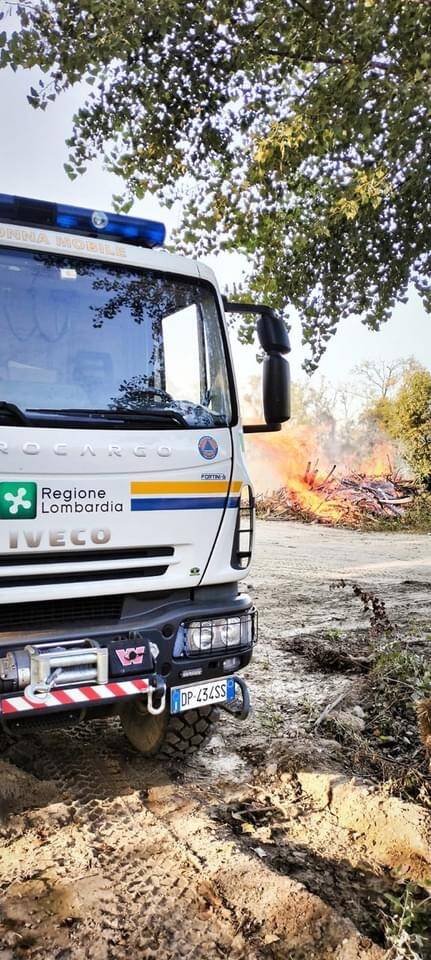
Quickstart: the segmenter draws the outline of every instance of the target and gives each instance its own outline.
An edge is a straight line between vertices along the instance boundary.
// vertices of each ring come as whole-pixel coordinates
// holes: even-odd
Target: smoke
[[[271,492],[283,486],[298,494],[309,487],[304,477],[316,472],[316,482],[323,482],[335,466],[337,476],[356,473],[374,477],[382,477],[403,471],[403,464],[396,445],[377,431],[369,432],[358,429],[347,437],[327,428],[323,423],[320,431],[316,426],[290,423],[283,426],[282,431],[271,434],[246,435],[246,448],[251,477],[257,493]]]

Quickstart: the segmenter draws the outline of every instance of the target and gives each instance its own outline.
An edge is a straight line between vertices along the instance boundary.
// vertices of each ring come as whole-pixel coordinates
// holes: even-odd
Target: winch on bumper
[[[153,672],[145,678],[137,676],[127,680],[109,679],[109,648],[100,646],[97,641],[84,639],[80,641],[63,641],[61,646],[56,644],[26,645],[22,650],[10,651],[0,661],[0,684],[2,688],[22,689],[22,692],[0,698],[0,713],[9,719],[37,710],[44,711],[71,709],[112,703],[121,698],[146,695],[148,712],[155,715],[164,711],[166,702],[166,682]]]
[[[0,714],[3,721],[16,720],[29,714],[80,711],[83,716],[116,711],[128,699],[139,698],[144,701],[147,713],[156,717],[172,706],[167,701],[170,690],[196,684],[223,682],[230,676],[235,688],[235,702],[218,704],[241,718],[247,716],[250,708],[247,688],[243,680],[236,676],[236,670],[248,664],[256,634],[256,615],[253,608],[244,609],[243,602],[241,611],[197,617],[195,611],[189,616],[176,616],[177,623],[161,626],[141,626],[140,630],[118,631],[109,635],[52,639],[28,643],[6,650],[0,657]]]

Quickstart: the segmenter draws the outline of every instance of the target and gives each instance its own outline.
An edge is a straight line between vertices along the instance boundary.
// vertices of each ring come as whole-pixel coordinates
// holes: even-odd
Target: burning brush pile
[[[366,519],[381,519],[387,517],[402,516],[408,504],[412,503],[415,490],[413,483],[400,479],[397,475],[373,476],[355,472],[340,476],[335,465],[327,476],[322,478],[316,466],[312,467],[309,462],[302,478],[303,490],[291,489],[287,486],[282,486],[271,494],[261,494],[257,496],[257,511],[260,518],[271,517],[281,519],[298,519],[303,521],[345,525],[359,525]]]
[[[336,464],[321,467],[318,459],[312,460],[304,448],[310,444],[298,444],[298,436],[284,434],[253,443],[252,460],[252,472],[255,476],[257,489],[262,491],[262,453],[274,487],[273,492],[257,492],[256,502],[258,517],[270,519],[295,519],[300,521],[354,527],[387,519],[402,518],[406,510],[413,501],[418,491],[414,481],[405,479],[395,467],[391,458],[393,451],[379,446],[365,461],[343,467]]]

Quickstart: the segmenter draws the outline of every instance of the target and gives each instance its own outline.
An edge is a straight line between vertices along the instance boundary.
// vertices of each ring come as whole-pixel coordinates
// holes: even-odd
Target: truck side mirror
[[[278,315],[270,308],[263,307],[259,318],[257,322],[257,331],[260,344],[266,354],[276,353],[285,354],[289,353],[291,348],[288,332],[284,323]]]
[[[243,426],[244,433],[273,432],[280,430],[282,423],[290,419],[290,373],[289,364],[284,355],[290,352],[290,344],[288,332],[284,323],[272,308],[262,305],[230,302],[223,298],[225,311],[235,313],[247,313],[258,315],[257,330],[259,342],[265,353],[263,365],[263,405],[265,424],[247,424]]]
[[[291,412],[290,405],[290,370],[288,361],[279,353],[273,353],[266,356],[263,363],[263,381],[262,385],[264,417],[267,425],[277,425],[279,430],[281,423],[290,419]],[[244,432],[254,432],[246,428],[251,425],[244,425]]]

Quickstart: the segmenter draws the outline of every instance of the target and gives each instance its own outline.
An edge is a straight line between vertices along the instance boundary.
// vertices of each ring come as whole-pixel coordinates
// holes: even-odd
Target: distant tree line
[[[353,369],[349,381],[336,387],[323,377],[302,380],[293,384],[292,392],[293,424],[313,428],[320,447],[330,456],[339,456],[342,460],[366,459],[381,441],[388,439],[395,443],[403,460],[411,469],[413,475],[431,490],[431,373],[412,358],[389,361],[365,361]]]

